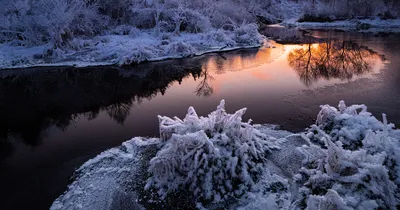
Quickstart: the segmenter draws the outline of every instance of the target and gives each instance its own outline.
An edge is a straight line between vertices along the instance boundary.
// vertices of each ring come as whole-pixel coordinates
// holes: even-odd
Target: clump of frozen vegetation
[[[254,45],[262,39],[262,37],[258,32],[258,26],[255,24],[249,24],[244,21],[239,25],[238,24],[234,25],[234,30],[235,36],[234,40],[238,43],[246,45]]]
[[[85,164],[82,168],[91,173],[82,173],[65,194],[56,200],[51,209],[74,209],[75,202],[84,208],[95,204],[97,209],[102,209],[97,203],[104,203],[104,197],[112,197],[111,206],[114,208],[132,206],[139,206],[144,209],[165,208],[165,204],[176,207],[184,203],[182,208],[215,209],[223,208],[244,210],[259,209],[398,209],[400,205],[400,132],[388,123],[384,114],[382,123],[368,112],[365,105],[346,106],[342,100],[337,108],[327,105],[322,105],[316,123],[305,132],[295,134],[265,125],[252,125],[248,122],[242,122],[242,117],[246,109],[242,109],[233,114],[226,113],[223,100],[217,109],[206,117],[199,117],[191,106],[185,119],[163,117],[159,116],[160,126],[160,138],[145,139],[137,138],[124,143],[123,148],[110,150]],[[107,188],[91,184],[100,180],[109,180]],[[111,204],[107,204],[103,209],[109,209]],[[104,171],[113,171],[105,176]],[[115,160],[123,161],[118,164]],[[124,170],[119,169],[124,165]]]
[[[323,105],[317,117],[316,125],[321,129],[332,138],[332,141],[338,141],[342,142],[344,148],[354,150],[362,148],[364,139],[370,131],[374,132],[381,131],[387,132],[395,127],[393,124],[387,124],[386,115],[383,114],[383,123],[374,117],[373,118],[371,113],[367,112],[367,107],[364,105],[354,105],[347,107],[343,101],[340,102],[337,109],[328,105]],[[312,131],[317,130],[315,125],[311,130]],[[322,136],[318,136],[317,139],[322,139]],[[315,139],[315,136],[310,137]],[[326,142],[320,142],[324,144]]]
[[[173,192],[189,189],[201,201],[210,200],[217,202],[240,198],[242,207],[246,209],[256,208],[263,203],[271,208],[346,209],[373,209],[378,208],[395,209],[399,202],[400,170],[399,166],[400,160],[398,154],[400,150],[398,137],[392,136],[393,125],[388,123],[384,114],[382,123],[368,112],[366,105],[354,105],[347,107],[342,100],[337,109],[328,105],[322,106],[315,125],[311,126],[307,133],[287,137],[278,141],[270,136],[264,134],[249,124],[240,121],[245,110],[240,110],[231,116],[223,111],[223,103],[207,118],[199,118],[191,107],[184,120],[160,117],[160,126],[161,140],[166,141],[165,145],[150,162],[150,175],[146,188],[154,187],[162,198]],[[292,160],[291,163],[284,160],[288,158],[284,153],[303,161]],[[301,153],[300,157],[295,151],[278,150],[289,147]],[[296,167],[298,171],[292,174],[284,173]],[[280,170],[272,169],[271,160]],[[303,145],[298,145],[299,139],[303,139]],[[299,164],[292,168],[291,164]]]
[[[226,114],[223,100],[216,110],[207,117],[198,117],[194,109],[190,107],[186,116],[183,120],[177,118],[173,119],[159,116],[161,140],[165,141],[165,145],[150,162],[149,172],[151,175],[145,188],[155,188],[162,199],[168,194],[181,190],[190,190],[200,200],[210,200],[214,202],[235,198],[239,198],[247,193],[255,190],[255,186],[260,179],[266,169],[266,156],[271,150],[279,148],[279,141],[259,131],[247,122],[242,122],[242,116],[247,109],[242,109],[233,114]]]
[[[337,109],[327,105],[321,106],[321,110],[318,116],[316,125],[312,126],[307,134],[302,136],[310,143],[298,149],[307,157],[303,161],[303,165],[298,174],[294,176],[294,184],[299,187],[295,206],[310,209],[398,209],[400,202],[399,185],[400,165],[400,153],[399,136],[393,133],[393,125],[388,123],[384,114],[382,123],[368,112],[366,105],[354,105],[347,107],[342,100]]]

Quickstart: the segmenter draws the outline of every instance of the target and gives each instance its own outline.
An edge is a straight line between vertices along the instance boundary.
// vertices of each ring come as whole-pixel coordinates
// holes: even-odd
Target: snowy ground
[[[300,29],[335,29],[347,31],[372,32],[371,33],[383,32],[392,33],[400,33],[400,19],[393,19],[383,20],[379,18],[371,19],[355,19],[338,21],[328,22],[296,22],[298,18],[293,18],[285,21],[282,25],[292,27],[296,27]]]
[[[400,131],[395,129],[393,124],[388,123],[383,113],[383,123],[372,116],[364,105],[346,106],[342,100],[336,108],[326,105],[322,106],[315,125],[311,125],[306,132],[295,134],[280,130],[276,126],[266,125],[252,125],[248,122],[242,122],[241,117],[247,109],[242,109],[233,114],[226,113],[223,100],[218,108],[207,117],[199,117],[193,108],[189,108],[188,113],[184,119],[160,117],[160,138],[145,138],[137,137],[103,153],[88,161],[76,171],[75,180],[69,187],[67,191],[54,202],[50,209],[221,209],[310,209],[398,209],[400,202],[400,142]]]
[[[227,51],[242,48],[247,48],[265,46],[271,45],[265,38],[258,33],[257,28],[254,24],[247,24],[234,29],[233,31],[219,30],[215,30],[208,33],[182,33],[178,34],[170,33],[163,33],[157,36],[153,34],[153,31],[142,31],[132,28],[128,32],[124,32],[120,34],[112,33],[108,35],[99,36],[89,39],[76,38],[69,43],[65,48],[55,48],[50,44],[32,47],[13,46],[6,44],[0,44],[0,69],[11,68],[20,68],[38,66],[77,66],[79,67],[101,65],[125,65],[147,61],[153,61],[194,56],[210,52]]]

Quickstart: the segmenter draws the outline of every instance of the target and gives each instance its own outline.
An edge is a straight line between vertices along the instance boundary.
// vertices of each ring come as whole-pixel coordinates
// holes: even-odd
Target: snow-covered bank
[[[0,69],[11,68],[19,68],[39,66],[75,66],[80,67],[102,65],[126,65],[148,61],[155,61],[168,59],[188,57],[213,52],[225,51],[243,48],[248,48],[264,46],[268,47],[271,43],[258,33],[256,24],[245,24],[237,27],[233,31],[220,30],[216,30],[206,33],[193,34],[187,33],[173,34],[175,33],[165,33],[159,36],[155,36],[151,31],[145,32],[131,29],[126,35],[120,34],[114,34],[99,36],[89,39],[76,38],[70,42],[68,48],[55,48],[50,44],[32,47],[14,46],[7,44],[0,44]]]
[[[46,0],[39,2],[32,0],[4,0],[0,9],[0,62],[0,69],[40,66],[69,65],[83,66],[96,65],[119,65],[191,56],[211,52],[249,47],[256,47],[262,45],[264,40],[257,30],[256,16],[264,11],[256,5],[266,7],[269,3],[240,1],[222,0],[217,2],[198,0],[192,1],[162,0],[164,1],[142,0]]]
[[[379,18],[375,18],[373,19],[356,19],[344,20],[328,22],[296,22],[296,19],[286,20],[282,25],[290,27],[296,27],[300,29],[336,29],[346,31],[371,32],[372,33],[384,32],[389,33],[400,33],[400,19],[393,19],[383,20]]]
[[[295,134],[277,129],[273,126],[261,125],[252,125],[248,122],[242,122],[241,118],[246,110],[242,109],[233,114],[225,113],[224,100],[208,117],[198,117],[194,109],[190,107],[185,119],[160,117],[160,138],[146,138],[136,137],[117,148],[111,149],[88,161],[76,171],[75,180],[69,187],[67,191],[54,202],[51,209],[186,209],[195,207],[199,209],[276,209],[396,209],[400,203],[400,155],[400,132],[387,122],[385,114],[382,123],[369,113],[364,105],[346,106],[342,100],[337,108],[326,105],[322,106],[315,125],[311,125],[306,132]]]
[[[325,28],[352,31],[356,30],[362,32],[400,32],[400,5],[398,0],[357,0],[353,1],[343,0],[336,0],[332,1],[322,0],[314,0],[312,1],[297,1],[296,5],[300,10],[301,12],[286,18],[285,25],[294,26],[305,29],[323,29]]]

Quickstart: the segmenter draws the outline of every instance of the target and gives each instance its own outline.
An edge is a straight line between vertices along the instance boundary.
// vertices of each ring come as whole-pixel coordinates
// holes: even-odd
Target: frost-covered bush
[[[45,63],[55,65],[66,61],[73,62],[78,65],[82,63],[94,65],[100,62],[110,64],[118,63],[123,64],[172,57],[186,56],[218,49],[222,47],[235,47],[247,45],[255,46],[260,44],[261,37],[257,28],[254,11],[255,2],[249,3],[243,0],[222,0],[214,2],[199,0],[189,1],[175,0],[36,0],[1,0],[0,12],[0,43],[2,48],[12,47],[0,56],[11,61],[0,62],[0,68],[14,67],[21,65],[32,66]],[[15,58],[13,51],[21,50],[20,46],[27,48],[41,46],[41,52],[25,50],[21,53],[21,58]],[[175,39],[163,39],[166,35],[172,37],[180,37]],[[116,39],[110,41],[102,42],[106,39]],[[152,47],[157,48],[153,50],[147,50]],[[234,22],[244,24],[230,24]],[[85,40],[92,40],[91,44]],[[16,65],[7,65],[12,63]]]
[[[235,35],[234,39],[237,43],[241,44],[245,44],[250,45],[258,44],[262,43],[262,37],[259,33],[258,30],[258,26],[255,24],[249,24],[245,22],[241,22],[243,23],[239,25],[237,24],[234,25],[234,29],[233,30]]]
[[[355,105],[348,107],[341,101],[337,109],[326,105],[322,106],[317,121],[317,125],[312,126],[309,133],[303,136],[310,144],[299,148],[305,156],[303,167],[294,178],[299,188],[296,201],[293,206],[311,209],[374,209],[378,208],[389,209],[397,209],[400,203],[399,178],[400,173],[399,138],[391,135],[392,131],[392,125],[388,125],[385,117],[382,123],[366,111],[366,105]]]
[[[229,25],[231,29],[227,30],[220,29],[207,33],[204,37],[206,43],[203,43],[207,46],[219,46],[230,47],[246,45],[261,45],[263,41],[264,37],[258,33],[258,26],[255,24],[243,22],[241,24],[231,23]]]
[[[253,15],[248,11],[243,3],[239,1],[237,2],[226,0],[225,1],[221,1],[217,2],[216,1],[214,5],[215,9],[211,14],[210,18],[212,23],[214,27],[218,28],[222,28],[227,24],[231,23],[232,21],[237,22],[247,21],[255,23],[256,19],[254,15]]]
[[[385,124],[373,117],[371,113],[367,112],[367,107],[364,105],[354,105],[347,107],[344,102],[345,101],[340,101],[337,109],[328,105],[322,105],[319,113],[317,117],[316,125],[331,137],[333,141],[338,141],[339,139],[342,143],[344,148],[353,150],[358,149],[362,147],[362,142],[366,135],[369,130],[373,131],[386,130],[392,129],[395,126],[392,124]],[[387,122],[385,114],[383,121]],[[310,131],[314,131],[316,129],[312,128]],[[322,139],[319,135],[317,139]],[[323,144],[325,142],[319,142]]]
[[[180,22],[181,21],[180,25],[177,26],[179,26],[179,30],[182,31],[193,33],[200,33],[209,31],[212,27],[209,18],[197,11],[190,9],[184,9],[186,10],[176,12],[176,13],[173,19],[175,20],[175,24]]]
[[[164,53],[165,56],[172,55],[183,56],[185,57],[193,55],[196,53],[196,49],[189,43],[188,43],[181,41],[176,41],[178,42],[173,42],[168,44],[165,48]]]
[[[27,0],[21,0],[14,4],[14,1],[5,0],[3,9],[0,9],[0,16],[4,23],[0,25],[0,41],[14,41],[14,44],[23,45],[36,45],[48,42],[53,42],[54,44],[61,45],[70,40],[76,35],[87,35],[92,36],[100,31],[108,23],[106,19],[97,14],[97,8],[95,4],[90,4],[80,0],[43,0],[39,1]]]
[[[226,114],[223,100],[216,110],[207,117],[198,117],[194,109],[190,106],[188,113],[184,119],[163,117],[159,116],[160,124],[160,139],[165,142],[163,147],[151,161],[149,169],[150,177],[147,182],[146,189],[154,189],[162,198],[182,190],[191,192],[201,201],[211,201],[218,202],[234,198],[238,198],[256,189],[255,187],[266,169],[266,156],[273,149],[278,149],[279,141],[256,129],[248,123],[242,121],[242,116],[247,109],[242,109],[233,114]]]
[[[209,46],[211,46],[209,47],[223,45],[228,47],[232,47],[236,45],[236,42],[229,36],[229,32],[226,31],[221,29],[218,29],[218,30],[207,33],[205,36],[206,43],[204,44]]]
[[[121,24],[128,23],[132,16],[132,13],[131,9],[133,5],[131,4],[135,3],[138,7],[138,1],[134,0],[90,0],[97,5],[99,9],[99,13],[106,15],[111,18],[112,21],[118,24]]]
[[[132,25],[140,29],[151,29],[155,27],[155,17],[156,13],[155,9],[149,8],[132,8],[132,16],[130,21],[128,22]]]
[[[158,55],[158,51],[154,47],[148,46],[144,46],[140,45],[135,48],[131,50],[131,51],[128,55],[124,56],[119,60],[118,64],[121,65],[129,65],[134,63],[138,63],[146,61],[148,61],[157,57]]]
[[[128,25],[120,25],[116,27],[108,31],[110,32],[107,33],[114,35],[128,35],[134,38],[140,35],[141,33],[141,32],[138,28]]]

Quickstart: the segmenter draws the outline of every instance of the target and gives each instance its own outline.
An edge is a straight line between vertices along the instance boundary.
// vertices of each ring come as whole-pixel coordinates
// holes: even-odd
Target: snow
[[[76,171],[73,182],[65,193],[54,202],[50,209],[161,209],[171,205],[178,208],[216,209],[220,208],[248,210],[257,209],[396,209],[400,202],[400,131],[395,129],[393,125],[387,122],[385,114],[380,122],[368,112],[366,105],[357,105],[347,106],[344,101],[339,102],[338,108],[327,105],[323,105],[315,123],[304,132],[294,134],[286,131],[278,130],[279,126],[269,125],[252,125],[241,120],[246,109],[242,109],[232,114],[225,113],[225,102],[221,101],[217,109],[206,117],[198,117],[193,107],[189,107],[187,116],[183,119],[159,116],[160,126],[160,138],[147,138],[137,137],[124,143],[119,147],[108,150],[88,161]]]
[[[79,66],[102,65],[127,65],[147,61],[151,61],[192,56],[210,52],[222,51],[250,47],[260,47],[266,39],[259,34],[255,16],[250,13],[251,8],[255,9],[256,1],[249,4],[245,1],[238,1],[222,0],[215,3],[201,0],[191,1],[178,1],[174,0],[160,1],[122,0],[115,1],[103,0],[85,2],[77,0],[45,0],[36,4],[33,0],[4,0],[0,12],[0,21],[5,24],[0,24],[0,69],[39,66],[51,66],[70,65]]]
[[[285,21],[282,25],[293,27],[297,27],[300,29],[338,29],[346,31],[372,32],[400,32],[400,19],[395,19],[383,20],[379,18],[374,18],[372,19],[353,19],[337,21],[329,22],[297,22],[296,23],[297,19],[292,19]]]
[[[284,1],[276,5],[276,7],[285,7],[284,12],[282,25],[289,27],[296,27],[300,29],[337,29],[347,31],[353,31],[373,33],[383,32],[390,33],[396,33],[400,32],[400,6],[397,0],[390,0],[386,1],[380,0],[373,1],[363,0],[355,1],[339,0],[333,1],[315,0],[313,1],[298,1],[297,3]],[[298,22],[299,20],[305,18],[305,22]]]
[[[399,150],[399,137],[396,132],[392,132],[394,126],[388,123],[384,114],[383,122],[378,120],[369,113],[365,105],[353,105],[348,107],[341,100],[338,110],[327,105],[321,106],[321,111],[318,116],[317,125],[312,125],[306,136],[307,140],[314,143],[308,146],[304,145],[300,149],[307,158],[298,174],[303,178],[297,182],[302,183],[303,186],[299,188],[300,195],[298,200],[307,200],[308,209],[316,209],[326,205],[340,209],[354,209],[360,206],[371,209],[376,206],[386,209],[396,209],[396,205],[399,205],[399,181],[398,176],[399,172],[398,161],[399,155],[394,152]]]
[[[171,33],[166,33],[159,36],[154,36],[151,32],[133,31],[134,35],[104,35],[88,39],[76,38],[70,42],[71,47],[68,49],[63,49],[55,48],[50,44],[32,47],[12,46],[8,44],[0,44],[0,69],[5,68],[18,68],[38,66],[54,66],[71,65],[79,67],[102,65],[126,65],[148,61],[155,61],[201,55],[205,53],[220,51],[227,51],[242,48],[260,47],[261,46],[269,47],[270,43],[266,42],[265,38],[258,34],[257,29],[248,24],[233,31],[218,30],[203,34],[198,34],[182,33],[178,35]]]
[[[270,0],[264,1],[258,0],[244,1],[221,0],[217,1],[197,0],[190,1],[172,0],[161,1],[123,0],[112,1],[108,0],[101,0],[85,2],[77,0],[45,0],[36,4],[30,0],[3,0],[3,5],[0,9],[0,21],[5,24],[0,24],[0,69],[11,68],[19,68],[39,66],[75,66],[80,67],[100,65],[128,65],[140,62],[179,58],[200,55],[205,53],[231,50],[252,47],[261,47],[267,40],[258,33],[257,17],[261,17],[268,21],[284,20],[283,25],[308,29],[333,28],[366,32],[400,32],[400,19],[391,19],[383,20],[379,18],[357,20],[349,18],[367,13],[371,17],[393,18],[398,17],[399,9],[395,2],[378,0],[374,2],[373,8],[368,8],[361,1],[351,2],[350,7],[345,7],[349,1],[336,1],[329,3],[320,0],[314,1],[313,5],[306,1],[280,0]],[[345,18],[349,20],[326,23],[295,22],[301,14],[321,15]],[[287,37],[295,34],[286,34]]]
[[[216,111],[211,113],[207,118],[198,117],[194,109],[190,107],[186,116],[183,120],[159,116],[161,140],[167,141],[165,145],[150,162],[149,171],[152,175],[148,181],[146,189],[154,187],[162,198],[184,186],[188,186],[199,200],[212,200],[217,201],[231,199],[235,197],[239,197],[252,189],[265,167],[265,156],[274,149],[278,149],[281,141],[257,130],[248,123],[241,122],[241,118],[247,109],[242,109],[231,115],[226,113],[224,109],[224,101],[221,102]]]
[[[137,200],[137,194],[133,191],[129,191],[126,182],[129,182],[130,178],[135,176],[135,168],[139,164],[141,157],[139,149],[133,142],[141,142],[141,138],[134,138],[133,140],[125,142],[120,147],[111,149],[102,153],[96,157],[88,161],[79,168],[75,173],[76,179],[68,188],[67,192],[54,202],[50,209],[124,209],[121,207],[128,205],[132,209],[144,209],[143,207],[131,201]],[[149,142],[155,142],[150,139]]]

